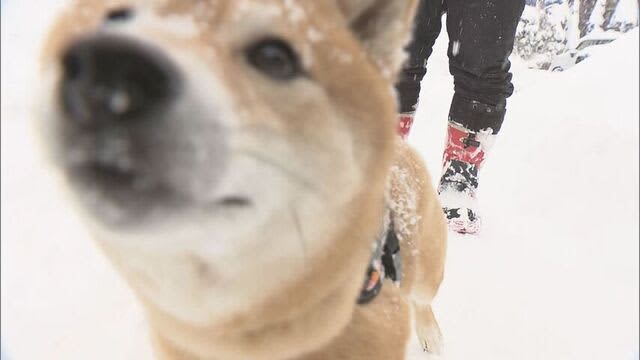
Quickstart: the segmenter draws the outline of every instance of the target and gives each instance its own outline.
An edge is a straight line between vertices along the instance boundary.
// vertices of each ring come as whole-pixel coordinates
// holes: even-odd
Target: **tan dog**
[[[146,311],[159,359],[273,360],[278,359],[403,359],[411,327],[409,319],[413,312],[420,340],[428,352],[440,351],[440,333],[430,305],[443,276],[446,240],[443,216],[422,160],[395,136],[395,105],[392,84],[402,62],[415,5],[414,0],[190,0],[116,1],[78,0],[57,22],[45,49],[44,63],[53,83],[45,124],[47,143],[93,229],[100,246],[139,297]],[[400,242],[403,276],[400,288],[387,280],[377,298],[365,305],[355,304],[373,251],[389,210]]]

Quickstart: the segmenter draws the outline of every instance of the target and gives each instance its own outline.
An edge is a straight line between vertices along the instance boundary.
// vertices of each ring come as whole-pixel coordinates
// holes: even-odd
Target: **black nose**
[[[63,76],[61,86],[61,97],[63,108],[72,119],[82,124],[92,126],[118,121],[149,118],[163,109],[177,96],[177,72],[167,58],[158,50],[126,38],[109,36],[97,36],[81,40],[71,46],[63,56]]]

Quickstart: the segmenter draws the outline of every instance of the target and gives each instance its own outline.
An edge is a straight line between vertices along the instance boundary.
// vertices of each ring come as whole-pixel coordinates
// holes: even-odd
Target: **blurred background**
[[[544,70],[563,71],[588,57],[588,47],[609,43],[625,33],[638,26],[638,0],[527,0],[527,4],[518,29],[514,53],[527,62],[529,66]]]

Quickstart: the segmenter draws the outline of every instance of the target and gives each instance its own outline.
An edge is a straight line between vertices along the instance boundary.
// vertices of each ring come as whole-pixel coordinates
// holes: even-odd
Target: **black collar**
[[[385,230],[376,242],[376,246],[367,270],[363,287],[357,301],[358,305],[364,305],[369,303],[375,299],[380,292],[385,278],[389,278],[397,285],[399,285],[402,277],[402,271],[400,253],[400,244],[394,228],[393,220],[389,220]]]

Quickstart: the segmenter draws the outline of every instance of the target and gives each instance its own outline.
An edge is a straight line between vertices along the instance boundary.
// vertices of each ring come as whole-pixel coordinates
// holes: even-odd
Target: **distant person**
[[[449,36],[448,54],[451,73],[454,77],[455,91],[449,113],[448,137],[443,158],[443,174],[438,187],[438,192],[451,230],[460,233],[477,233],[481,225],[477,209],[476,193],[478,188],[478,174],[502,125],[506,110],[506,99],[513,93],[509,57],[513,48],[516,28],[525,6],[525,0],[421,0],[416,19],[413,42],[408,46],[409,59],[401,74],[397,87],[400,102],[399,131],[403,138],[407,136],[412,125],[421,87],[420,83],[425,75],[427,62],[442,25],[441,20],[443,13],[447,12],[447,29]]]

